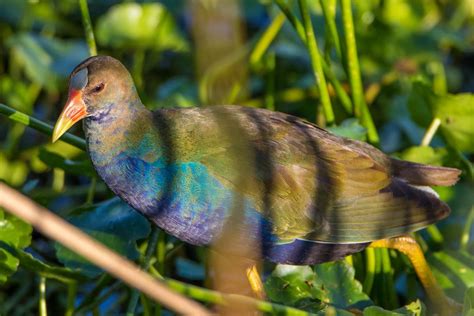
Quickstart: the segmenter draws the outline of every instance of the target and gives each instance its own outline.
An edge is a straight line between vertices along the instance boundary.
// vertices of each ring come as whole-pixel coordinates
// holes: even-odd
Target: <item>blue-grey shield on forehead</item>
[[[82,69],[77,72],[71,77],[69,87],[70,85],[70,89],[79,90],[81,90],[87,85],[88,81],[88,71],[87,67]]]

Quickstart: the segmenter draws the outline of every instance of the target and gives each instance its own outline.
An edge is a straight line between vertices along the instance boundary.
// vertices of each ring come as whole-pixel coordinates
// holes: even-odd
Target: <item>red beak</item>
[[[52,142],[55,142],[68,130],[77,122],[87,116],[87,111],[86,106],[82,98],[82,91],[78,90],[70,89],[69,96],[65,106],[56,123],[54,129],[52,137]]]

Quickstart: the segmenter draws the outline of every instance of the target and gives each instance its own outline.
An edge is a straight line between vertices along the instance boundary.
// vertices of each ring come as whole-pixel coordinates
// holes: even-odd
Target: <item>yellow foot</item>
[[[247,278],[252,289],[255,295],[258,299],[264,300],[265,298],[265,293],[263,284],[258,272],[256,265],[254,264],[246,269]]]
[[[401,236],[388,239],[380,240],[371,243],[369,247],[376,248],[389,248],[397,250],[401,252],[407,256],[412,264],[415,271],[420,281],[423,286],[430,301],[435,311],[439,315],[456,315],[456,313],[461,311],[462,306],[446,296],[433,275],[430,268],[427,263],[422,250],[416,241],[411,236]]]

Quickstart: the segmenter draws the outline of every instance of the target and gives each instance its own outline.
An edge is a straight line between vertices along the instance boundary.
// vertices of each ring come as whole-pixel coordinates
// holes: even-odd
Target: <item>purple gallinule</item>
[[[444,300],[444,296],[434,279],[417,244],[410,238],[402,235],[421,229],[446,217],[451,210],[428,186],[449,186],[456,182],[460,173],[457,169],[424,165],[391,158],[369,144],[336,136],[309,122],[291,115],[260,109],[237,106],[215,106],[211,107],[149,110],[142,104],[130,74],[118,60],[107,56],[95,56],[85,60],[73,70],[70,78],[69,99],[55,126],[53,137],[54,142],[74,124],[82,119],[89,154],[98,173],[112,191],[166,232],[193,245],[209,245],[215,243],[226,229],[231,228],[238,233],[235,241],[218,251],[238,254],[240,249],[247,249],[245,256],[255,255],[279,263],[303,265],[332,261],[362,250],[369,246],[396,248],[408,254],[424,286],[433,301]],[[254,269],[249,269],[252,286],[259,288]]]

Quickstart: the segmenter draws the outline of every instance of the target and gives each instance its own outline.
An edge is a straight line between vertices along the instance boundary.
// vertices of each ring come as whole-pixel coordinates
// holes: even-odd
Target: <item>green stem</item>
[[[354,28],[351,6],[351,0],[341,0],[342,17],[344,29],[345,41],[347,49],[347,61],[348,71],[354,106],[354,112],[357,117],[360,117],[362,113],[363,91],[358,60],[357,51]]]
[[[65,177],[65,171],[62,169],[58,168],[54,168],[53,171],[53,180],[52,187],[55,192],[60,192],[64,189]]]
[[[65,316],[70,316],[74,315],[74,306],[76,298],[77,290],[77,283],[75,282],[73,282],[68,284],[67,303],[67,308],[65,314]]]
[[[39,315],[42,316],[47,316],[46,294],[46,278],[42,276],[40,277],[39,290]]]
[[[202,105],[209,105],[210,99],[208,91],[210,90],[213,83],[217,80],[219,75],[240,60],[248,56],[250,50],[251,44],[253,48],[253,43],[249,43],[242,47],[241,47],[224,58],[212,64],[206,71],[199,82],[198,89],[199,98]]]
[[[252,51],[250,55],[250,63],[253,65],[257,64],[261,59],[264,54],[282,27],[286,19],[284,13],[279,13],[273,20],[264,32]]]
[[[433,74],[433,90],[435,94],[442,96],[442,95],[446,95],[448,91],[446,75],[443,63],[442,63],[438,61],[434,61],[428,65],[429,68]]]
[[[159,236],[162,231],[155,226],[154,225],[151,235],[149,239],[144,258],[140,266],[144,271],[148,270],[152,256],[157,245]],[[136,290],[132,290],[131,297],[127,309],[126,316],[135,315],[135,310],[137,305],[140,293]]]
[[[239,96],[240,91],[241,93],[242,88],[241,84],[239,82],[235,82],[232,87],[227,98],[227,102],[224,104],[235,104],[236,101]]]
[[[97,178],[94,176],[92,176],[91,181],[87,194],[86,201],[86,205],[90,205],[93,204],[94,197],[96,189],[97,183]]]
[[[137,49],[134,54],[133,57],[133,65],[132,72],[135,83],[138,90],[140,93],[143,89],[143,70],[145,58],[145,51],[142,49]]]
[[[375,267],[376,263],[375,256],[375,249],[371,248],[367,248],[365,251],[366,263],[366,271],[364,280],[363,285],[364,292],[369,296],[373,286],[375,274]]]
[[[313,70],[313,73],[320,92],[320,97],[327,125],[333,125],[335,118],[330,99],[325,77],[322,65],[321,58],[317,44],[316,37],[315,37],[312,23],[306,0],[299,0],[299,5],[301,13],[303,20],[304,30],[305,28],[306,41],[310,56]]]
[[[432,243],[433,243],[435,248],[441,248],[444,242],[444,240],[443,236],[436,225],[434,224],[432,225],[431,225],[426,228],[426,232],[430,235]]]
[[[75,312],[78,313],[78,311],[84,310],[87,306],[91,306],[93,305],[96,300],[97,302],[99,297],[100,299],[100,294],[110,287],[110,285],[113,281],[112,277],[108,274],[103,274],[95,283],[95,284],[94,288],[87,293],[78,307],[77,307]]]
[[[465,169],[466,173],[465,178],[470,179],[468,180],[474,181],[474,166],[468,158],[461,152],[457,149],[453,147],[449,148],[460,162],[463,166]]]
[[[226,305],[231,302],[255,306],[259,311],[275,314],[288,315],[290,316],[295,315],[315,315],[305,311],[290,307],[259,300],[245,296],[233,294],[225,294],[215,291],[188,284],[169,278],[163,278],[161,274],[157,270],[152,267],[150,267],[151,274],[166,284],[172,289],[179,293],[202,302],[221,305]]]
[[[439,118],[435,117],[430,124],[421,142],[421,146],[429,146],[430,143],[435,134],[441,123],[441,121]]]
[[[348,114],[353,114],[353,108],[351,100],[349,96],[344,89],[339,81],[336,77],[329,65],[327,65],[327,63],[322,60],[322,65],[325,73],[327,77],[331,83],[338,98],[344,108]]]
[[[341,62],[342,60],[342,53],[340,41],[338,32],[337,30],[335,21],[334,16],[330,9],[328,5],[328,1],[326,0],[319,0],[322,9],[326,24],[328,30],[331,37],[332,44],[333,44],[336,51],[336,54]]]
[[[385,285],[384,296],[385,300],[384,304],[391,309],[395,309],[398,305],[397,296],[394,289],[395,289],[393,277],[393,273],[391,263],[389,252],[389,249],[385,248],[381,248],[382,268],[382,272],[384,287]]]
[[[82,314],[88,311],[92,310],[93,314],[98,310],[98,306],[102,303],[113,294],[117,289],[123,285],[123,283],[118,281],[108,287],[102,292],[97,295],[96,299],[87,304],[82,304],[75,310],[75,314]]]
[[[367,105],[364,100],[362,103],[363,104],[362,111],[362,117],[361,121],[363,125],[367,128],[367,134],[369,142],[375,145],[378,145],[380,140],[379,137],[378,133],[371,115]]]
[[[343,88],[341,84],[333,72],[331,68],[323,58],[321,62],[324,71],[335,90],[337,96],[343,106],[348,113],[352,115],[352,104],[350,99],[348,95]],[[293,26],[302,42],[306,45],[306,39],[304,27],[294,14],[291,11],[287,3],[283,0],[275,0],[275,2],[291,24]]]
[[[461,238],[460,245],[461,250],[467,250],[470,238],[470,233],[474,219],[474,207],[472,207],[466,220]]]
[[[148,298],[142,293],[140,293],[140,301],[143,307],[143,316],[151,316],[151,310],[152,310],[150,302]]]
[[[265,97],[264,95],[265,103],[265,107],[270,110],[275,111],[275,74],[276,60],[276,56],[275,52],[268,52],[265,62],[266,73],[265,88]]]
[[[210,303],[221,305],[225,305],[228,302],[234,302],[242,304],[251,305],[255,306],[259,311],[267,313],[285,315],[289,316],[296,315],[312,315],[305,311],[294,308],[259,300],[244,296],[233,294],[225,294],[191,285],[178,281],[170,279],[165,279],[164,281],[169,287],[177,292],[200,301]]]
[[[86,40],[89,48],[89,52],[91,56],[93,56],[97,55],[97,50],[91,20],[87,3],[87,0],[79,0],[79,3],[82,16],[83,25],[85,30]]]
[[[380,248],[375,248],[374,250],[375,260],[374,279],[373,286],[371,291],[375,301],[377,305],[382,305],[383,293],[382,294],[383,289],[382,270],[382,264],[381,257]]]
[[[165,271],[166,248],[166,235],[164,231],[160,230],[157,243],[155,243],[156,251],[157,255],[158,271],[161,275],[164,275]]]
[[[26,125],[46,135],[51,136],[54,128],[50,125],[32,117],[26,114],[0,103],[0,113],[6,116],[13,121]],[[86,149],[86,145],[85,140],[79,137],[73,135],[69,133],[65,133],[61,138],[61,140],[67,143],[85,151]]]
[[[290,22],[296,31],[301,40],[306,44],[306,37],[304,28],[300,21],[297,18],[292,12],[285,0],[275,0],[275,2],[283,13],[284,13],[289,22]]]
[[[341,0],[342,20],[343,20],[344,34],[346,50],[346,61],[351,89],[355,116],[361,118],[361,123],[368,129],[368,138],[371,143],[375,144],[379,144],[379,137],[374,125],[372,117],[365,102],[362,82],[361,75],[357,53],[357,49],[355,35],[351,4],[351,0]]]
[[[354,266],[353,257],[352,255],[349,255],[345,257],[345,260],[349,265]]]
[[[162,277],[165,275],[165,271],[166,251],[166,235],[164,231],[160,231],[159,237],[158,238],[158,242],[156,246],[157,268],[156,272]],[[156,304],[155,307],[155,315],[161,315],[162,313],[162,307],[160,304]]]

